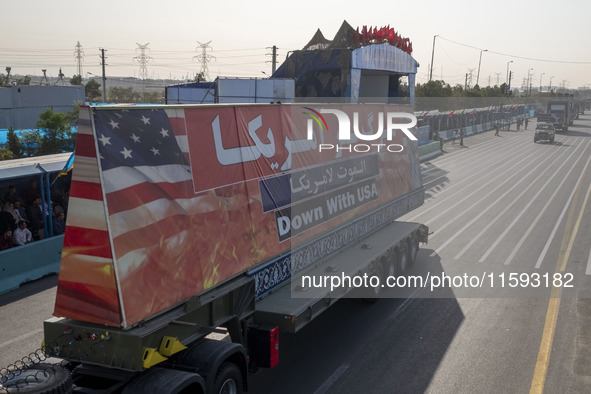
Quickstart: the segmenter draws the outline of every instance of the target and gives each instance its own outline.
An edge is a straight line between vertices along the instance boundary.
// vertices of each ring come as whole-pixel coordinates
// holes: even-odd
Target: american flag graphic
[[[125,302],[121,288],[127,275],[146,261],[151,249],[163,242],[174,243],[174,237],[179,237],[179,226],[186,225],[189,217],[186,205],[191,205],[194,196],[188,156],[184,123],[184,110],[142,109],[103,110],[95,109],[81,118],[78,144],[82,148],[76,159],[76,170],[72,180],[71,205],[76,212],[68,216],[72,219],[68,226],[77,234],[68,238],[69,246],[78,249],[86,245],[83,255],[76,253],[77,257],[94,266],[92,271],[110,272],[100,282],[101,289],[83,288],[74,280],[70,283],[80,294],[75,295],[83,312],[86,292],[98,292],[108,299],[103,312],[106,322],[126,325]],[[95,127],[93,136],[90,115]],[[90,281],[92,286],[98,277]],[[67,293],[74,293],[70,287]]]

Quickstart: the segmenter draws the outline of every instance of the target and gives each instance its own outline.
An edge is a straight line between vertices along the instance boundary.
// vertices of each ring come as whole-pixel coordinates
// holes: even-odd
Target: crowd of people
[[[52,187],[49,206],[43,201],[38,179],[33,179],[26,190],[19,193],[16,185],[9,185],[7,190],[4,194],[0,189],[0,250],[16,247],[49,237],[51,233],[51,229],[46,230],[46,224],[52,223],[53,235],[63,234],[65,230],[65,219],[67,211],[68,192],[60,187]]]

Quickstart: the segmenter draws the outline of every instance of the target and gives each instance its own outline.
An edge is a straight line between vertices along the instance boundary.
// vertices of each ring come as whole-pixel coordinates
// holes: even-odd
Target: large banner
[[[238,274],[278,259],[292,249],[325,235],[421,187],[417,145],[398,129],[368,144],[354,144],[354,138],[345,142],[337,140],[338,121],[332,116],[311,117],[319,108],[285,105],[163,107],[117,106],[88,109],[82,135],[77,142],[72,189],[76,194],[69,205],[77,214],[69,213],[55,312],[59,316],[122,327],[132,326]],[[410,113],[410,109],[380,105],[362,106],[332,106],[357,121],[354,126],[371,135],[384,119],[380,114],[393,111]]]

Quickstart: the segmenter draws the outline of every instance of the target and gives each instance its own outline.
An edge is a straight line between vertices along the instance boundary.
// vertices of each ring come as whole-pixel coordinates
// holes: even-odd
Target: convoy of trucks
[[[402,274],[415,262],[420,242],[428,242],[427,226],[395,220],[424,203],[417,144],[398,129],[381,146],[397,145],[398,149],[365,150],[370,144],[355,145],[351,140],[347,148],[318,151],[320,144],[339,146],[335,133],[328,132],[338,129],[336,116],[316,117],[318,106],[269,104],[263,105],[189,105],[147,106],[119,105],[81,108],[68,215],[54,314],[44,325],[44,352],[63,361],[57,364],[38,363],[3,378],[2,384],[7,392],[151,393],[240,393],[248,390],[248,376],[259,368],[273,368],[279,361],[279,333],[298,331],[342,297],[376,298],[384,291],[385,278]],[[409,106],[368,105],[357,115],[375,125],[377,113],[412,112]],[[354,118],[355,105],[339,105],[331,108]],[[355,286],[356,278],[378,278],[369,285]],[[35,376],[34,384],[23,384],[23,377]],[[330,278],[351,279],[333,286]]]

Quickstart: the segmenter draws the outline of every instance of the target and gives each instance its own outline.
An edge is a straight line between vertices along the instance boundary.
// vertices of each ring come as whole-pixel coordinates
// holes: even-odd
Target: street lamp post
[[[432,51],[432,55],[430,71],[429,81],[433,80],[432,79],[433,69],[434,53],[434,49],[436,37],[439,35],[434,35],[433,42]]]
[[[551,76],[550,79],[549,83],[549,87],[548,92],[551,92],[552,80],[554,77],[555,76]]]
[[[530,75],[530,71],[534,70],[531,67],[528,71],[528,86],[527,84],[528,92],[528,96],[531,96],[531,77],[533,74]]]
[[[479,78],[481,62],[482,57],[482,53],[487,51],[489,50],[481,50],[480,54],[478,70],[477,77],[476,85],[480,86],[479,85]]]
[[[507,61],[507,69],[506,80],[506,84],[508,84],[509,76],[509,64],[512,63],[513,63],[513,61],[509,61],[508,63]]]

